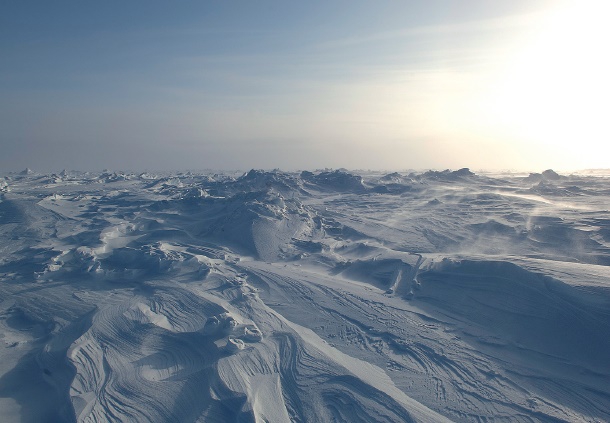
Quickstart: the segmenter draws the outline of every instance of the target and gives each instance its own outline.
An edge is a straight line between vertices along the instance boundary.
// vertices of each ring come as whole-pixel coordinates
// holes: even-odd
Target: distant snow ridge
[[[417,177],[419,178],[426,179],[431,179],[445,181],[455,181],[464,178],[470,177],[476,175],[467,168],[463,168],[455,171],[448,170],[440,171],[428,171]]]
[[[193,173],[135,174],[122,172],[37,174],[32,172],[8,175],[0,181],[0,414],[3,422],[91,422],[104,421],[197,422],[602,422],[610,415],[610,248],[609,189],[605,178],[545,172],[528,177],[476,175],[467,169],[416,173],[351,172],[344,169],[294,173],[254,170],[244,173]]]
[[[27,176],[35,174],[35,173],[32,169],[28,168],[25,169],[18,174],[22,176]]]
[[[305,171],[300,174],[301,178],[310,184],[310,186],[327,190],[343,192],[362,192],[366,189],[363,183],[363,179],[361,176],[352,174],[345,171],[338,170],[334,171],[327,171],[314,174],[314,173]]]
[[[530,173],[526,180],[532,182],[553,181],[557,181],[561,179],[566,178],[556,173],[553,169],[548,169],[540,173]]]

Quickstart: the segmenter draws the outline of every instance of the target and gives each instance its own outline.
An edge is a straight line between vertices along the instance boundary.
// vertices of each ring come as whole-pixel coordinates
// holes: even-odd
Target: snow
[[[404,173],[352,172],[341,169],[294,173],[253,170],[243,174],[67,172],[46,175],[28,171],[0,177],[0,413],[3,422],[108,421],[242,421],[543,422],[610,421],[610,189],[604,172],[564,175],[548,170],[538,174],[475,174],[468,169]]]

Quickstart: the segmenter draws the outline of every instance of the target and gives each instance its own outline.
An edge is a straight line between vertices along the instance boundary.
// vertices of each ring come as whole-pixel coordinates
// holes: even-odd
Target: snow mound
[[[547,169],[541,173],[530,173],[528,177],[525,178],[526,181],[531,182],[554,181],[558,181],[565,178],[564,176],[560,175],[551,169]]]
[[[432,180],[450,182],[467,179],[476,175],[467,168],[463,168],[455,171],[452,171],[448,169],[443,171],[433,171],[435,170],[428,171],[418,176],[420,178],[426,180]]]
[[[547,276],[531,272],[509,262],[476,261],[464,260],[460,261],[444,260],[417,275],[423,286],[417,297],[418,301],[426,302],[456,316],[462,321],[469,321],[473,328],[483,328],[495,337],[503,339],[515,346],[582,366],[596,372],[607,373],[610,369],[610,364],[605,353],[610,347],[610,323],[607,311],[599,306],[599,298]],[[595,295],[603,295],[605,304],[610,304],[610,290],[601,290]]]
[[[303,171],[300,176],[307,184],[308,187],[326,191],[347,192],[362,192],[366,189],[363,183],[363,178],[359,175],[352,174],[342,170],[337,170],[333,171],[326,171],[318,173]]]
[[[20,172],[19,171],[19,175],[24,176],[34,175],[35,173],[32,169],[28,168],[27,168]]]

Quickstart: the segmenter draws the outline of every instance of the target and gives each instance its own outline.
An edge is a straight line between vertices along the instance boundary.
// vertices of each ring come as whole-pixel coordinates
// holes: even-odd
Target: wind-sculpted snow
[[[610,185],[604,176],[560,175],[550,170],[527,176],[473,174],[469,169],[389,174],[344,171],[284,172],[137,174],[120,172],[39,174],[30,170],[0,177],[0,415],[3,422],[95,422],[118,421],[184,422],[373,422],[610,422]]]

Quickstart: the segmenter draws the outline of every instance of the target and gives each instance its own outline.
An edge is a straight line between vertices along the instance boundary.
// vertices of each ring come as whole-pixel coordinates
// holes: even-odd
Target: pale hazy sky
[[[0,8],[0,172],[30,167],[39,170],[111,168],[129,170],[281,168],[285,170],[328,167],[402,169],[412,168],[567,169],[610,167],[610,66],[608,54],[610,2],[603,0],[544,1],[540,0],[311,1],[92,1],[4,0]]]

